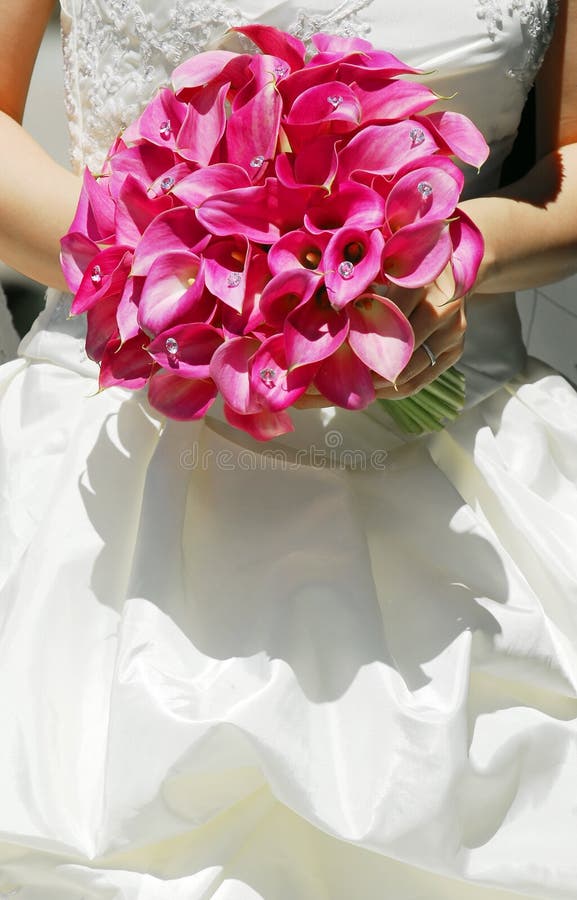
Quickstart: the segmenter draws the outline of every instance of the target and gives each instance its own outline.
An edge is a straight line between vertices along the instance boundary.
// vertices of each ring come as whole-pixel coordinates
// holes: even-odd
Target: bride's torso
[[[551,35],[558,0],[391,0],[314,0],[307,8],[298,0],[241,0],[234,2],[183,0],[61,0],[66,94],[71,136],[71,158],[77,172],[87,165],[96,172],[116,134],[139,112],[161,84],[166,84],[174,67],[188,57],[220,41],[230,25],[254,22],[269,23],[306,39],[316,31],[361,35],[427,72],[426,80],[440,96],[452,98],[440,103],[470,116],[484,133],[492,152],[480,174],[468,167],[466,194],[481,195],[497,186],[502,164],[511,148],[528,91]],[[467,348],[460,364],[468,379],[468,403],[476,402],[521,369],[525,354],[513,295],[472,298],[468,304]],[[21,348],[27,356],[46,358],[87,373],[95,370],[82,350],[83,320],[67,318],[70,297],[49,291],[47,309]]]

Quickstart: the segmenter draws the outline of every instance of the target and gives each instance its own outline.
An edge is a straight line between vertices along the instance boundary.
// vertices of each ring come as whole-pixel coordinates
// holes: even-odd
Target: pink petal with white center
[[[388,225],[393,233],[404,226],[423,220],[448,218],[453,214],[460,195],[460,186],[451,175],[437,167],[427,166],[415,170],[406,174],[397,181],[388,195],[386,203],[386,216]]]
[[[418,122],[424,122],[429,129],[435,134],[450,152],[465,162],[480,168],[487,158],[490,150],[485,139],[479,130],[468,117],[456,112],[448,111],[430,113],[422,121],[419,117]]]
[[[271,26],[255,24],[230,29],[246,36],[265,54],[278,57],[286,61],[292,70],[300,69],[304,64],[304,59],[306,51],[305,45],[298,38]]]
[[[249,177],[244,169],[239,166],[228,163],[218,163],[196,171],[177,183],[173,189],[173,194],[189,207],[196,208],[209,198],[235,189],[248,187],[252,184]]]
[[[314,379],[315,387],[330,401],[343,408],[355,410],[366,408],[375,398],[375,391],[371,371],[352,350],[349,343],[345,341],[331,356],[322,363]]]
[[[393,302],[377,295],[368,294],[359,298],[346,309],[350,320],[349,343],[353,351],[368,368],[393,383],[409,361],[414,349],[414,334],[407,318]]]
[[[347,145],[339,154],[339,180],[345,180],[353,176],[357,171],[388,176],[394,175],[401,166],[413,160],[437,152],[438,146],[431,132],[422,124],[414,119],[409,119],[398,123],[383,125],[368,125],[352,138]]]
[[[353,90],[361,106],[363,124],[383,120],[397,120],[412,116],[422,111],[437,101],[438,97],[431,89],[417,82],[413,82],[390,79],[383,84],[383,79],[371,77],[363,80],[360,84],[354,84]]]
[[[431,221],[428,220],[400,228],[386,243],[383,255],[382,272],[392,282],[408,288],[416,288],[432,283],[441,273],[449,261],[452,249],[448,223],[444,221]]]
[[[277,222],[279,218],[278,195],[275,183],[271,184],[272,179],[267,179],[264,185],[229,191],[225,194],[207,199],[197,210],[197,216],[202,225],[215,235],[226,236],[233,234],[242,235],[258,243],[271,244],[279,238],[280,232]]]
[[[473,288],[484,253],[484,242],[481,232],[472,221],[461,209],[456,209],[457,218],[449,224],[449,233],[453,248],[451,259],[451,266],[455,284],[454,289],[454,298],[463,297]]]
[[[150,198],[145,190],[133,176],[128,175],[120,192],[115,211],[116,241],[134,247],[138,244],[144,231],[157,215],[173,207],[172,198],[165,196],[154,198]]]
[[[325,291],[321,288],[309,301],[300,305],[288,315],[284,327],[285,347],[288,365],[291,369],[303,365],[319,362],[334,353],[347,337],[349,326],[349,322],[346,313],[335,311],[331,306]]]
[[[274,275],[280,275],[293,269],[302,268],[312,272],[318,272],[321,266],[322,256],[330,238],[328,233],[311,234],[307,231],[301,229],[284,234],[279,239],[270,249],[268,255],[268,262],[270,270]]]
[[[138,310],[139,326],[152,335],[158,334],[182,320],[199,302],[204,292],[204,275],[202,259],[191,253],[169,252],[157,258],[152,265],[143,287]]]
[[[266,410],[250,414],[241,414],[228,405],[224,403],[223,411],[228,422],[233,426],[246,432],[256,439],[263,441],[270,440],[284,434],[294,431],[294,426],[289,415],[285,411],[271,412]]]
[[[217,88],[206,88],[187,104],[187,112],[176,140],[176,149],[179,156],[200,166],[208,166],[213,156],[217,146],[224,133],[226,122],[225,101],[229,85],[225,84]]]
[[[337,309],[341,309],[349,302],[364,292],[377,277],[381,269],[381,259],[385,241],[380,231],[376,229],[369,234],[360,228],[345,227],[336,232],[328,243],[323,258],[323,268],[325,272],[325,284],[331,305]]]
[[[188,421],[202,418],[211,406],[217,394],[217,388],[210,379],[189,379],[162,370],[155,373],[150,381],[148,389],[148,399],[151,406],[162,414],[179,421]]]
[[[329,81],[310,88],[300,95],[293,104],[286,120],[289,125],[302,126],[322,123],[334,125],[338,133],[352,130],[360,125],[361,117],[361,106],[353,90],[346,84],[336,81]]]
[[[263,290],[260,300],[260,308],[266,322],[271,326],[278,329],[282,329],[288,315],[299,306],[309,300],[321,282],[321,277],[320,273],[311,272],[303,268],[298,269],[294,269],[280,272],[271,279]]]
[[[139,118],[125,129],[122,136],[125,143],[130,144],[143,138],[150,143],[175,150],[176,138],[187,111],[185,104],[179,102],[172,91],[164,87],[147,105]]]
[[[273,157],[277,143],[282,110],[282,101],[272,82],[259,91],[252,99],[239,109],[234,111],[228,120],[226,132],[226,150],[228,162],[243,167],[254,180],[262,176],[266,166],[266,161]]]
[[[119,338],[109,341],[104,351],[100,365],[99,388],[118,386],[134,390],[139,389],[145,385],[156,367],[155,363],[142,347],[147,338],[144,334],[140,333],[135,337],[121,345]]]
[[[385,220],[385,202],[381,196],[366,185],[362,185],[355,182],[345,182],[338,191],[320,200],[317,205],[310,207],[305,215],[304,222],[306,227],[313,233],[334,232],[345,226],[358,227],[368,231],[383,225]]]
[[[284,344],[284,338],[282,334],[276,334],[265,341],[256,352],[252,360],[251,369],[251,383],[254,393],[262,398],[262,404],[267,410],[278,411],[285,409],[297,400],[308,389],[320,363],[300,366],[289,372],[286,359]]]
[[[208,288],[214,295],[239,313],[242,309],[246,288],[247,270],[250,263],[250,255],[251,247],[247,239],[239,236],[228,239],[213,241],[206,249],[204,253],[205,263],[205,281]]]
[[[86,351],[89,358],[97,362],[101,360],[107,344],[118,337],[118,332],[116,320],[116,312],[119,302],[117,296],[111,296],[103,299],[87,311]]]
[[[78,290],[85,272],[93,258],[100,252],[99,246],[83,234],[79,233],[68,232],[60,241],[61,246],[60,263],[69,289],[73,294]]]
[[[119,302],[116,314],[116,318],[120,339],[124,342],[136,336],[139,332],[138,317],[138,306],[144,282],[144,279],[139,277],[129,277],[126,282],[125,287]]]
[[[223,342],[222,334],[218,329],[206,324],[184,324],[170,328],[158,335],[146,348],[148,352],[161,367],[184,378],[208,378],[210,362],[215,351]]]
[[[251,360],[259,346],[259,342],[249,337],[238,337],[224,342],[215,352],[210,363],[210,374],[227,403],[235,410],[243,415],[259,411],[261,407],[258,396],[254,394],[251,386],[250,375]]]
[[[155,261],[167,253],[180,252],[200,254],[209,243],[211,236],[198,221],[193,211],[185,207],[178,207],[159,214],[150,224],[145,231],[136,248],[132,269],[132,275],[146,276]]]
[[[114,296],[119,297],[122,293],[127,278],[130,271],[132,256],[131,250],[123,246],[114,246],[105,249],[93,257],[86,270],[71,306],[71,314],[75,315],[83,313],[105,297]]]

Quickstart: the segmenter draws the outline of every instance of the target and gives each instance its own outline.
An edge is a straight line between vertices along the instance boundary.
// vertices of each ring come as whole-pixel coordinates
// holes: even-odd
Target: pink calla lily
[[[134,247],[138,244],[143,233],[147,227],[159,213],[172,208],[173,202],[171,197],[165,196],[150,198],[145,189],[133,176],[127,175],[117,201],[115,212],[115,228],[117,242]]]
[[[237,189],[251,186],[250,178],[244,169],[239,166],[228,163],[218,163],[205,168],[198,169],[176,184],[172,190],[174,195],[182,202],[193,209],[197,209],[206,199]]]
[[[330,234],[324,233],[313,234],[303,229],[286,233],[270,248],[268,255],[268,261],[271,272],[275,275],[279,275],[291,269],[302,268],[313,272],[320,270],[322,257],[325,249],[330,238]]]
[[[259,396],[255,394],[251,385],[250,374],[251,360],[258,349],[260,342],[250,337],[238,337],[225,342],[215,351],[210,364],[210,374],[227,404],[237,412],[244,415],[257,412],[262,408]]]
[[[385,202],[380,195],[367,186],[353,182],[349,182],[342,185],[337,192],[319,200],[318,204],[310,207],[304,217],[305,226],[313,233],[334,232],[347,225],[351,227],[358,227],[368,231],[383,225],[385,220]]]
[[[155,372],[150,381],[148,391],[148,398],[151,406],[162,414],[179,421],[187,421],[199,419],[204,416],[213,403],[217,393],[216,385],[209,379],[193,379],[185,378],[167,371],[162,370]]]
[[[118,332],[116,318],[116,313],[119,302],[117,295],[105,298],[87,311],[87,323],[86,352],[89,358],[97,362],[101,360],[105,349],[108,343],[118,337]]]
[[[79,233],[96,243],[113,243],[115,229],[114,225],[115,207],[114,202],[108,190],[108,178],[97,180],[86,168],[83,177],[83,184],[76,213],[69,229],[69,233]]]
[[[378,175],[393,176],[401,166],[420,157],[436,152],[438,146],[433,136],[425,125],[413,119],[408,119],[397,123],[382,125],[368,125],[352,138],[345,148],[339,154],[339,181],[354,177],[356,171],[360,171]]]
[[[273,157],[278,138],[282,109],[282,100],[271,82],[263,88],[246,104],[232,113],[227,123],[226,144],[227,162],[243,167],[254,180],[261,178],[267,167],[266,161]]]
[[[277,177],[282,184],[288,188],[307,186],[330,190],[338,170],[338,157],[335,137],[331,135],[318,135],[309,142],[306,148],[297,154],[284,153],[277,156],[275,168]]]
[[[71,305],[71,314],[76,315],[84,312],[103,299],[112,296],[120,297],[130,270],[132,255],[131,249],[120,245],[107,248],[93,258],[87,268]]]
[[[249,239],[260,243],[271,244],[279,238],[280,232],[278,221],[280,217],[278,194],[272,179],[267,179],[264,185],[258,185],[248,188],[228,191],[227,193],[206,200],[197,210],[197,217],[207,230],[215,235],[226,236],[233,234],[243,235]]]
[[[472,221],[461,209],[456,209],[456,218],[449,224],[449,233],[453,248],[451,259],[451,265],[454,282],[454,297],[463,297],[473,288],[484,253],[484,243],[482,235],[478,228]]]
[[[154,262],[166,253],[181,252],[199,254],[205,249],[209,242],[211,237],[204,227],[200,224],[192,211],[185,207],[178,207],[161,213],[149,224],[136,248],[132,269],[132,275],[146,276]]]
[[[478,168],[485,162],[490,152],[487,142],[477,127],[465,116],[459,113],[451,111],[443,111],[429,114],[425,121],[417,117],[419,122],[435,134],[442,147],[462,160]]]
[[[286,356],[289,368],[316,363],[328,357],[337,350],[346,338],[349,330],[349,320],[344,312],[333,310],[325,290],[322,286],[311,299],[295,308],[285,319],[284,332]]]
[[[329,125],[338,133],[354,130],[361,123],[361,105],[354,91],[347,85],[341,82],[333,81],[328,81],[310,88],[303,92],[294,102],[286,119],[287,125],[295,126],[293,130],[309,125],[318,125],[322,123]]]
[[[184,378],[209,379],[209,368],[212,357],[217,348],[223,343],[223,337],[219,330],[207,324],[198,323],[174,326],[158,335],[145,349],[161,367]]]
[[[346,227],[336,232],[328,243],[323,258],[323,267],[325,271],[325,284],[331,305],[336,309],[342,309],[345,305],[365,291],[378,276],[381,268],[381,258],[385,242],[382,234],[377,228],[368,234],[361,228]]]
[[[109,192],[113,201],[117,201],[126,178],[129,175],[137,180],[144,189],[153,197],[162,192],[152,192],[151,187],[155,182],[159,181],[175,168],[175,156],[171,149],[154,145],[143,141],[138,144],[127,148],[115,155],[110,162],[111,174],[107,179]]]
[[[229,338],[255,333],[264,325],[264,318],[261,306],[261,298],[265,287],[270,278],[266,254],[253,249],[247,271],[244,297],[241,310],[237,311],[229,305],[223,304],[221,308],[221,320],[223,332]]]
[[[414,348],[414,334],[408,320],[396,305],[392,301],[374,294],[366,294],[359,298],[347,308],[350,325],[348,340],[352,349],[359,359],[371,370],[393,383],[411,358]]]
[[[292,71],[303,68],[306,49],[304,43],[294,36],[267,25],[254,24],[245,26],[234,27],[232,30],[245,35],[265,54],[278,57],[287,62]]]
[[[176,143],[176,151],[181,158],[200,166],[208,166],[224,133],[226,122],[225,101],[229,85],[225,84],[217,88],[205,89],[187,104],[187,112],[177,136]]]
[[[389,228],[393,233],[404,226],[419,221],[448,218],[453,214],[460,195],[459,184],[449,173],[438,167],[426,166],[409,172],[398,180],[392,188],[386,200],[386,217]]]
[[[204,292],[204,261],[193,253],[168,252],[158,257],[151,267],[142,290],[138,311],[138,320],[141,328],[152,335],[157,335],[173,325],[178,323],[198,305]]]
[[[60,262],[69,290],[74,293],[78,291],[90,262],[100,251],[99,246],[82,233],[69,231],[61,240],[61,247]]]
[[[99,389],[116,386],[136,390],[145,386],[157,366],[142,346],[146,339],[144,334],[140,333],[136,336],[122,345],[119,338],[113,338],[109,340],[104,350],[100,364]]]
[[[353,410],[363,409],[375,400],[375,391],[371,371],[361,360],[352,349],[348,342],[344,342],[332,355],[321,364],[315,377],[314,382],[315,387],[329,400],[341,407]]]
[[[246,238],[239,236],[227,239],[214,241],[204,250],[205,264],[205,281],[208,289],[224,303],[238,312],[242,310],[243,302],[246,290],[247,272],[250,262],[251,250],[249,242]]]
[[[138,306],[144,283],[144,279],[136,277],[129,277],[126,282],[124,289],[116,310],[116,321],[120,338],[123,343],[139,334],[138,313]]]
[[[422,111],[437,101],[437,96],[432,90],[424,85],[414,82],[391,79],[383,86],[382,79],[362,79],[361,83],[354,84],[353,89],[361,108],[363,124],[386,120],[393,120],[412,116]]]
[[[235,83],[239,75],[245,72],[250,62],[251,57],[247,54],[241,55],[227,50],[215,50],[196,54],[178,66],[172,74],[172,85],[178,100],[185,103],[193,99],[202,88],[211,84]]]
[[[321,273],[314,273],[304,269],[294,269],[280,272],[270,280],[264,289],[260,301],[260,308],[265,321],[274,328],[281,329],[288,314],[311,298],[321,281]]]
[[[402,227],[386,242],[383,257],[383,272],[387,279],[396,284],[409,288],[415,288],[431,283],[439,276],[450,260],[452,248],[448,222],[442,220],[424,221]]]
[[[187,107],[175,97],[174,93],[167,88],[163,88],[145,108],[140,117],[123,131],[123,139],[127,145],[144,139],[151,144],[156,145],[174,150],[176,146],[176,139],[186,115]]]
[[[265,341],[259,348],[252,358],[250,379],[253,393],[261,398],[262,404],[266,409],[277,412],[286,408],[295,402],[308,388],[320,364],[303,365],[288,371],[283,334],[276,334]]]

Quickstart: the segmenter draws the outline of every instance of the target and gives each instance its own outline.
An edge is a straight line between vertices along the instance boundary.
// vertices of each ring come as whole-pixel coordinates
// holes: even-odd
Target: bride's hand
[[[392,383],[375,375],[373,379],[377,398],[388,399],[399,399],[415,393],[457,362],[463,351],[466,326],[465,298],[448,300],[446,293],[435,283],[422,288],[408,289],[390,285],[386,287],[386,296],[395,302],[410,321],[415,335],[415,349],[409,362],[397,379],[395,388]],[[306,392],[294,405],[298,408],[324,407],[335,405],[320,393]],[[422,345],[425,341],[436,358],[436,364],[432,367],[430,358]],[[384,293],[384,288],[378,287],[377,292]]]

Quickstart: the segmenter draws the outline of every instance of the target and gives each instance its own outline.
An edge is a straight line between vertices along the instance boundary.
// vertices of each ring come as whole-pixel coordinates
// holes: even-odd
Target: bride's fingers
[[[408,380],[401,384],[397,383],[397,390],[392,385],[383,387],[376,391],[377,398],[382,399],[401,399],[413,394],[430,383],[449,367],[456,364],[460,357],[462,352],[460,348],[454,347],[442,353],[438,356],[436,365],[432,367],[429,360],[428,366],[415,374]]]
[[[440,371],[432,366],[430,356],[423,347],[424,341],[437,359],[448,351],[458,350],[460,355],[463,351],[466,326],[466,317],[462,308],[455,312],[451,318],[441,327],[430,333],[424,338],[416,341],[416,346],[410,361],[397,378],[398,385],[409,381],[425,369],[431,368],[435,370],[434,378]]]

